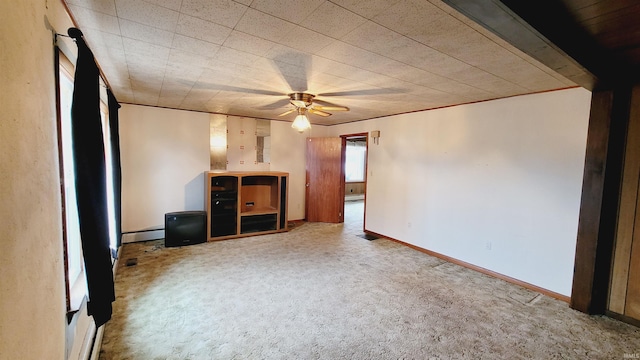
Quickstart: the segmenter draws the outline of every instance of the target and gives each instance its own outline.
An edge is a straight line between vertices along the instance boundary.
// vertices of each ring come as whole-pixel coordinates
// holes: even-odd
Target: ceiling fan
[[[307,112],[317,115],[325,117],[332,115],[332,114],[326,111],[349,111],[349,107],[334,105],[318,105],[314,104],[315,95],[301,92],[297,92],[288,94],[290,103],[295,107],[279,115],[280,116],[284,116],[297,111],[299,114]],[[317,99],[316,102],[321,103]]]
[[[332,115],[332,114],[326,111],[349,111],[349,107],[334,105],[315,105],[314,102],[315,95],[302,92],[288,93],[290,103],[295,107],[279,115],[280,116],[284,116],[294,112],[298,113],[292,124],[292,128],[296,129],[299,133],[311,127],[310,123],[306,115],[307,112],[325,117]]]
[[[354,89],[323,93],[309,93],[308,80],[312,62],[312,55],[298,52],[286,52],[275,56],[272,60],[277,70],[293,92],[287,94],[254,87],[243,87],[226,84],[217,84],[199,81],[195,84],[189,82],[189,86],[222,91],[227,91],[269,96],[277,96],[280,100],[255,108],[256,110],[281,111],[283,106],[294,105],[290,109],[278,115],[282,117],[292,113],[297,113],[292,127],[301,132],[311,127],[307,117],[307,113],[325,117],[331,116],[333,111],[350,111],[348,107],[335,104],[317,98],[344,96],[350,97],[359,96],[370,96],[394,94],[405,92],[405,90],[397,88],[386,88]]]

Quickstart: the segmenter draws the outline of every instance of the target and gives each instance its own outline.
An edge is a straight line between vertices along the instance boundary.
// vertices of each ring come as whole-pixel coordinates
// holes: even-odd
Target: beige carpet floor
[[[566,303],[438,259],[385,239],[369,241],[357,236],[362,234],[362,201],[347,205],[347,222],[343,224],[306,223],[286,233],[207,243],[177,248],[164,248],[162,240],[124,245],[117,272],[114,316],[105,328],[100,359],[453,359],[622,359],[640,356],[640,329],[603,316],[589,316],[570,309]],[[137,258],[137,266],[126,266],[126,260]]]

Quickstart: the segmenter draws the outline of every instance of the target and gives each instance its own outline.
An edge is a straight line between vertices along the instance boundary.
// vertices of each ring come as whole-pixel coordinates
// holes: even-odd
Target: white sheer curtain
[[[359,182],[364,181],[366,157],[366,142],[362,141],[352,141],[348,140],[346,146],[345,173],[345,182]]]

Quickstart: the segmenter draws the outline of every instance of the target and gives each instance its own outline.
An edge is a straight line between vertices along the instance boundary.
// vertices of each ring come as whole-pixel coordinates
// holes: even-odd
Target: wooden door
[[[344,183],[345,179],[344,174],[345,139],[338,137],[334,138],[307,138],[306,165],[306,219],[310,222],[320,222],[339,223],[344,222]]]

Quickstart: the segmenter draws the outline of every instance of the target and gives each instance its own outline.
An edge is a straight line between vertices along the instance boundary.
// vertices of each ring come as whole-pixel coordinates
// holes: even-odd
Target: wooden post
[[[623,163],[629,112],[630,88],[626,87],[614,90],[593,91],[586,152],[577,242],[571,303],[571,308],[591,314],[605,313],[608,293],[611,262],[617,220]]]

